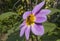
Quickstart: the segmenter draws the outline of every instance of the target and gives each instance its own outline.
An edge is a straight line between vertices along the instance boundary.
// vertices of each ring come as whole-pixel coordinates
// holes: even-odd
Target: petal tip
[[[51,12],[51,10],[48,10],[48,14],[52,13]]]
[[[45,4],[45,1],[40,2],[43,4]]]
[[[20,36],[21,37],[22,37],[21,33]]]
[[[42,1],[42,2],[36,5],[32,11],[35,15],[43,6],[44,6],[45,2],[46,1]]]

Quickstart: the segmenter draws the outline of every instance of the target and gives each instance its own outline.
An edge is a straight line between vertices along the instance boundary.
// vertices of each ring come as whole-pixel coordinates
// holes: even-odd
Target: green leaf
[[[24,37],[20,37],[19,35],[19,31],[15,31],[17,32],[13,33],[10,35],[9,36],[6,41],[24,41],[26,39]]]
[[[44,34],[41,38],[42,41],[60,41],[60,30],[56,30],[58,29],[56,27],[55,29],[51,35],[49,35],[49,33]],[[56,32],[56,33],[55,34],[55,32]]]
[[[0,20],[8,19],[9,17],[13,15],[18,15],[14,12],[7,12],[0,15]]]
[[[44,23],[43,23],[45,31],[46,32],[44,33],[53,31],[56,27],[56,25],[52,23],[46,22]]]
[[[46,34],[41,37],[41,41],[55,41],[59,38],[57,36],[53,34],[51,35]]]
[[[57,39],[57,41],[60,41],[60,39]]]
[[[48,15],[52,15],[57,12],[60,12],[60,10],[58,9],[52,8],[48,8],[51,10],[51,14]]]

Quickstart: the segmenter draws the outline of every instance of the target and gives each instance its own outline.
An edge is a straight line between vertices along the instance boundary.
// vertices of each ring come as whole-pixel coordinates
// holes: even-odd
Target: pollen
[[[26,22],[27,23],[25,24],[30,25],[34,24],[35,19],[36,19],[34,15],[32,14],[31,14],[27,17]]]

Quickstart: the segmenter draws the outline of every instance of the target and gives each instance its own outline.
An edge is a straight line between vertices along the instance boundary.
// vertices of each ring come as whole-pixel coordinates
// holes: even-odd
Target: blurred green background
[[[25,36],[24,37],[20,37],[19,34],[20,30],[19,25],[22,23],[23,19],[22,21],[22,16],[25,11],[31,10],[35,7],[34,6],[43,1],[44,0],[0,0],[0,41],[26,41]],[[51,14],[50,14],[46,17],[48,17],[48,20],[47,21],[43,23],[45,31],[45,33],[42,37],[33,35],[32,36],[29,41],[60,41],[60,0],[45,0],[46,2],[43,8],[46,8],[51,10],[52,11]]]

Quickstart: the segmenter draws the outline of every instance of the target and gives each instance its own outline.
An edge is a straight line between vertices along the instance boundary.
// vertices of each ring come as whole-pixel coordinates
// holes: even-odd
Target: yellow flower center
[[[30,25],[34,24],[35,19],[36,19],[34,15],[32,14],[31,14],[27,17],[26,22],[27,23],[25,24]]]

